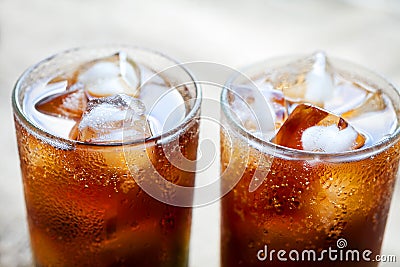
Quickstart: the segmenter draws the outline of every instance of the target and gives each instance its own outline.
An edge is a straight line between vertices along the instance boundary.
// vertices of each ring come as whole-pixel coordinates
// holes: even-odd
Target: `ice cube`
[[[301,138],[303,149],[309,151],[315,151],[332,153],[355,149],[361,146],[357,139],[359,135],[352,126],[341,129],[336,125],[331,125],[329,126],[314,126],[309,128],[304,131]]]
[[[342,114],[342,117],[347,118],[351,118],[356,117],[369,112],[380,111],[386,109],[386,103],[383,96],[381,91],[379,89],[378,91],[371,93],[370,93],[366,96],[365,101],[353,109],[346,112]]]
[[[80,119],[86,107],[87,102],[87,98],[83,89],[76,86],[72,87],[68,90],[66,90],[68,82],[66,81],[61,81],[63,82],[51,83],[46,86],[51,86],[55,87],[59,86],[63,86],[65,91],[48,96],[40,100],[35,104],[35,108],[42,113],[56,117],[60,117],[77,121]]]
[[[234,114],[239,122],[244,127],[251,132],[261,134],[269,134],[275,130],[275,114],[273,106],[270,101],[275,99],[277,103],[282,100],[280,93],[274,94],[273,90],[267,91],[265,87],[262,91],[260,87],[249,85],[236,85],[231,87],[228,96],[228,102]]]
[[[370,145],[374,144],[388,137],[395,131],[398,124],[398,120],[397,115],[394,108],[390,102],[386,102],[387,106],[385,109],[377,111],[368,112],[347,119],[355,127],[364,133],[368,138],[367,140]]]
[[[342,118],[313,105],[301,104],[296,107],[282,126],[272,141],[277,144],[291,148],[303,150],[333,153],[356,149],[362,147],[365,142],[365,137],[357,131]]]
[[[332,98],[324,102],[324,108],[336,114],[342,114],[358,106],[365,101],[366,98],[370,91],[362,85],[356,82],[351,82],[339,79],[338,80]]]
[[[148,123],[144,114],[145,110],[144,104],[140,100],[124,94],[118,94],[113,96],[93,99],[88,102],[86,111],[83,115],[81,120],[75,129],[76,133],[71,132],[71,136],[76,136],[77,140],[87,142],[97,143],[124,142],[144,139],[151,136],[151,132]]]
[[[160,134],[168,131],[177,126],[180,122],[184,120],[186,113],[185,101],[181,93],[175,88],[170,88],[166,83],[162,84],[157,80],[151,79],[141,87],[140,98],[146,108],[151,129],[153,134]]]
[[[394,132],[398,121],[395,109],[389,97],[384,94],[379,90],[375,91],[366,91],[368,92],[360,103],[341,115],[344,118],[350,122],[355,127],[367,135],[367,142],[371,145],[380,141]]]
[[[139,68],[133,60],[127,57],[126,53],[120,52],[112,56],[96,60],[83,65],[76,73],[77,82],[82,83],[89,95],[95,97],[100,97],[109,96],[121,93],[133,96],[138,96],[140,84],[140,72]]]
[[[333,93],[334,88],[332,75],[328,71],[326,55],[321,52],[317,52],[319,53],[314,54],[313,59],[314,57],[314,63],[311,71],[307,73],[306,78],[306,85],[307,87],[304,98],[308,101],[312,103],[322,103],[330,99]]]
[[[259,87],[261,91],[261,92],[265,98],[271,106],[274,112],[275,118],[275,127],[278,129],[283,123],[286,119],[288,115],[288,109],[290,105],[284,96],[282,91],[277,90],[273,89],[272,85],[270,86],[261,86]]]
[[[63,73],[62,73],[55,77],[51,79],[48,83],[49,84],[53,84],[61,82],[66,82],[67,84],[67,89],[76,83],[76,75],[74,75],[74,71],[67,71]]]
[[[334,90],[332,68],[328,62],[325,53],[321,52],[316,52],[310,57],[305,58],[293,63],[273,71],[267,75],[269,77],[266,79],[274,84],[274,88],[282,91],[287,99],[293,102],[308,102],[324,108],[324,102],[328,100],[332,97]]]
[[[148,84],[164,85],[168,84],[166,82],[161,75],[158,75],[158,73],[149,68],[145,66],[141,65],[140,68],[141,79],[140,77],[141,84],[142,86]]]

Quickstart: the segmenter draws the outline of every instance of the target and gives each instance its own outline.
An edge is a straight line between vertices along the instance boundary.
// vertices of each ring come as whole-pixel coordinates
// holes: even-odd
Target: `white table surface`
[[[184,62],[202,60],[225,64],[235,68],[270,57],[298,53],[310,53],[318,49],[324,50],[330,55],[350,60],[383,73],[396,83],[400,85],[400,2],[395,0],[335,1],[319,1],[315,0],[297,1],[292,0],[280,1],[265,0],[229,1],[196,0],[192,1],[176,0],[165,1],[97,0],[0,0],[0,143],[0,266],[29,266],[30,258],[23,197],[10,100],[11,90],[19,75],[30,65],[49,55],[71,47],[103,43],[118,43],[135,44],[159,50]],[[191,267],[209,266],[214,267],[219,266],[219,222],[218,204],[194,209],[190,262]],[[400,183],[398,183],[393,201],[382,253],[396,255],[399,262],[381,266],[400,266]]]

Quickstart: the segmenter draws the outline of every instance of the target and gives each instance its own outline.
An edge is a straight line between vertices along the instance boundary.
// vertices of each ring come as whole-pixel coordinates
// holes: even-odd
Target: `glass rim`
[[[362,157],[363,158],[377,154],[396,142],[400,139],[400,122],[392,134],[388,137],[370,146],[364,148],[339,152],[323,152],[300,150],[279,145],[267,140],[262,139],[249,131],[237,122],[234,117],[228,104],[228,93],[235,80],[241,76],[245,77],[257,88],[253,80],[246,74],[249,70],[256,67],[260,67],[260,72],[263,72],[262,67],[267,67],[272,62],[287,60],[299,59],[308,55],[294,55],[280,56],[262,60],[239,69],[239,72],[229,77],[222,89],[220,97],[222,111],[229,125],[242,139],[246,139],[249,145],[262,152],[270,153],[274,156],[278,155],[286,159],[316,160],[317,159],[335,161],[342,161],[348,159],[354,160]],[[327,58],[335,64],[346,64],[369,73],[380,79],[400,97],[400,88],[398,87],[383,75],[353,62],[334,57]]]
[[[70,146],[74,146],[79,145],[83,146],[104,147],[116,147],[128,145],[145,145],[157,142],[163,139],[179,136],[182,130],[186,129],[196,116],[200,109],[202,98],[202,92],[201,87],[194,76],[189,69],[184,66],[181,62],[156,50],[135,45],[119,44],[110,44],[106,45],[82,46],[72,48],[61,51],[43,59],[26,69],[17,80],[12,92],[12,105],[14,113],[22,122],[24,126],[28,126],[41,137],[49,138]],[[81,141],[64,138],[51,133],[43,129],[28,119],[19,102],[19,95],[21,88],[21,83],[37,68],[59,56],[84,50],[105,49],[109,49],[115,48],[139,50],[153,54],[165,59],[173,63],[185,72],[193,83],[196,95],[194,104],[181,122],[171,129],[165,132],[147,138],[124,142],[96,143],[85,142]],[[174,66],[170,66],[162,70],[163,72]]]

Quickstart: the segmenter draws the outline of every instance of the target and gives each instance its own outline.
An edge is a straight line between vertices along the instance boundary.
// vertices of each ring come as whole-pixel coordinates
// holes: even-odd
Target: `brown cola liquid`
[[[244,166],[238,162],[244,158],[240,153],[243,140],[234,137],[232,144],[232,131],[228,137],[226,132],[221,132],[221,145],[223,149],[221,156],[222,172],[230,164],[234,164],[230,172],[240,171],[244,167],[244,174],[234,189],[222,198],[221,219],[221,260],[222,266],[345,266],[377,266],[378,262],[332,261],[326,257],[321,261],[289,261],[283,262],[277,259],[276,254],[281,249],[288,251],[311,249],[319,252],[327,248],[337,249],[337,240],[344,237],[349,245],[344,249],[357,249],[361,252],[367,249],[372,251],[371,259],[380,252],[389,207],[400,158],[400,142],[371,158],[349,162],[335,163],[323,161],[314,164],[301,160],[291,160],[275,157],[268,174],[262,185],[255,192],[249,192],[249,185],[260,158],[267,157],[254,149],[250,149],[250,158]],[[259,261],[257,254],[266,244],[269,250],[276,250],[272,260]],[[232,155],[228,152],[233,147]],[[222,184],[230,182],[225,180]],[[238,166],[236,171],[234,166]]]
[[[222,267],[247,266],[300,266],[377,266],[379,262],[373,261],[380,251],[394,184],[398,172],[400,156],[400,144],[398,138],[384,145],[376,145],[381,140],[372,138],[381,130],[377,123],[383,121],[398,128],[398,93],[392,87],[385,91],[384,83],[367,82],[368,86],[360,86],[359,76],[350,74],[353,70],[341,73],[334,80],[336,90],[343,95],[335,104],[338,111],[342,106],[351,110],[347,112],[340,111],[334,115],[311,106],[306,107],[301,103],[310,103],[301,97],[306,87],[304,81],[306,74],[294,75],[290,73],[294,66],[270,79],[260,71],[255,76],[260,82],[258,84],[262,91],[266,83],[272,83],[275,92],[280,93],[287,103],[272,98],[275,109],[276,127],[269,139],[269,145],[248,138],[232,125],[236,123],[225,115],[221,132],[221,170],[223,174],[221,184],[223,189],[233,187],[231,191],[221,199],[221,263]],[[359,116],[365,118],[371,114],[379,114],[379,112],[390,114],[390,119],[372,117],[364,124],[372,131],[356,128],[361,131],[355,138],[352,150],[335,154],[326,153],[323,155],[302,151],[302,132],[311,125],[316,125],[327,117],[334,127],[345,128],[354,122],[353,118]],[[255,125],[250,114],[236,109],[242,120],[242,126],[250,133],[260,134],[248,125]],[[250,90],[241,89],[247,104],[257,109],[257,98],[252,96]],[[354,91],[367,95],[362,105],[350,107]],[[258,177],[261,181],[258,188],[251,190],[256,170],[260,173]],[[228,94],[227,100],[229,104],[236,103],[233,109],[243,107]],[[293,103],[287,95],[291,95],[296,101],[297,109],[287,108]],[[258,120],[266,118],[267,110],[260,111]],[[386,135],[395,135],[394,132],[383,130]],[[387,100],[390,94],[393,106]],[[275,148],[273,142],[282,145]],[[343,118],[349,118],[349,125]],[[285,116],[280,116],[282,109]],[[315,255],[310,256],[310,249]],[[367,78],[374,79],[372,74]]]
[[[167,204],[154,198],[142,189],[136,181],[144,181],[149,185],[155,184],[156,179],[162,178],[175,185],[190,187],[194,186],[195,172],[184,171],[173,165],[166,155],[171,149],[180,150],[183,156],[190,160],[195,160],[197,151],[199,120],[194,118],[182,126],[180,132],[170,136],[167,141],[162,139],[164,147],[158,141],[162,138],[154,138],[150,141],[125,144],[103,141],[102,145],[83,140],[76,141],[76,131],[88,99],[86,91],[73,91],[75,74],[71,78],[67,71],[65,77],[56,72],[65,69],[79,70],[86,69],[79,64],[87,64],[81,57],[86,59],[90,66],[99,55],[90,49],[80,51],[71,51],[51,59],[48,63],[39,65],[31,75],[36,78],[25,78],[21,81],[23,89],[17,96],[20,105],[16,109],[15,121],[18,144],[34,264],[38,266],[182,266],[187,266],[191,223],[191,209]],[[155,76],[155,82],[148,82],[144,89],[150,99],[171,88],[165,77]],[[183,103],[183,99],[191,97],[188,87],[173,91],[172,95]],[[175,199],[174,190],[155,185],[163,194],[164,199]],[[117,55],[113,49],[105,48],[103,52],[104,61],[114,60]],[[147,71],[151,77],[155,72],[149,67],[134,63],[141,67],[142,74]],[[58,91],[59,81],[66,81],[68,85],[67,91]],[[133,54],[142,55],[149,52],[133,49]],[[157,114],[166,115],[159,112],[151,119],[159,120],[162,125],[164,119],[157,118]],[[190,203],[194,195],[188,194],[185,202]],[[189,112],[190,107],[185,106],[185,114],[179,114],[185,117]],[[166,114],[170,112],[162,105],[160,109]],[[175,128],[182,122],[177,120]],[[112,131],[119,131],[119,126]]]
[[[158,172],[168,180],[175,184],[185,186],[193,186],[195,174],[182,171],[171,165],[160,146],[150,145],[145,149],[126,147],[139,169],[135,174],[128,169],[121,147],[114,147],[78,145],[73,149],[61,149],[30,134],[17,118],[16,125],[29,226],[34,259],[36,266],[187,266],[191,217],[191,208],[177,207],[162,203],[150,196],[137,185],[134,178],[149,179]],[[196,158],[198,134],[198,124],[194,123],[179,139],[183,155],[192,160]]]

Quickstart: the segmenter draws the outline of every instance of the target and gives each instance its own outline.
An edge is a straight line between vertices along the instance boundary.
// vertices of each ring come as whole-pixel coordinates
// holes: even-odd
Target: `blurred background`
[[[400,84],[400,0],[355,0],[341,1],[295,0],[277,1],[267,0],[227,1],[197,0],[143,1],[121,0],[108,1],[104,0],[0,0],[0,212],[0,266],[30,266],[29,243],[25,220],[25,210],[10,99],[13,86],[20,74],[29,66],[50,55],[72,47],[94,44],[115,43],[133,44],[159,50],[183,62],[200,60],[216,62],[236,68],[264,59],[281,55],[299,53],[311,53],[316,50],[325,50],[328,54],[358,63],[385,75],[396,84]],[[195,209],[194,214],[190,261],[190,267],[204,266],[215,267],[219,266],[218,204]],[[397,262],[381,266],[400,266],[400,183],[398,183],[391,209],[382,254],[397,256]]]

